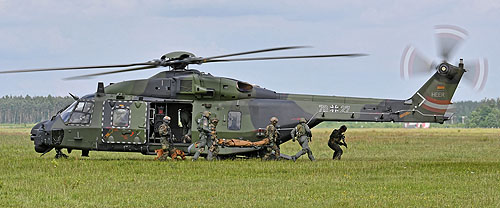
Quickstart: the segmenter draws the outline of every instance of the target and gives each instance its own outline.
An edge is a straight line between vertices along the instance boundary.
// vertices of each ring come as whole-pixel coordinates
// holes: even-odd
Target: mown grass
[[[346,135],[349,146],[340,161],[331,161],[332,151],[325,145],[330,130],[323,129],[315,130],[311,147],[318,162],[311,163],[305,155],[295,163],[291,161],[261,161],[257,159],[226,161],[192,161],[163,162],[153,161],[153,157],[134,153],[90,152],[90,158],[80,158],[80,151],[73,152],[68,159],[55,160],[53,151],[40,159],[29,139],[29,128],[0,128],[0,207],[272,207],[331,207],[335,206],[360,207],[500,207],[500,134],[498,130],[480,129],[349,129]],[[282,153],[293,154],[300,149],[298,144],[289,142],[282,146]]]

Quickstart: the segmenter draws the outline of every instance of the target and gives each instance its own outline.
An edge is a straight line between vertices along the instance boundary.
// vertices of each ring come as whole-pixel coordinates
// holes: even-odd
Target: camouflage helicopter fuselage
[[[280,142],[291,140],[290,131],[302,117],[307,119],[311,128],[324,121],[399,122],[429,122],[442,123],[450,117],[447,111],[450,106],[452,97],[462,76],[465,71],[462,64],[456,67],[446,63],[441,63],[447,70],[438,70],[411,98],[404,100],[308,95],[279,93],[234,79],[214,76],[194,70],[173,70],[161,72],[148,79],[126,81],[99,88],[96,93],[82,97],[48,121],[41,122],[34,127],[31,134],[37,152],[43,153],[53,148],[67,148],[69,152],[74,149],[89,151],[120,151],[141,152],[145,154],[153,154],[155,150],[161,147],[154,133],[159,116],[168,115],[172,118],[171,126],[176,137],[181,138],[183,129],[189,126],[193,140],[187,143],[175,143],[174,145],[190,154],[194,152],[192,144],[198,140],[197,122],[203,111],[210,111],[213,117],[218,117],[217,134],[219,138],[255,141],[264,139],[264,130],[272,116],[279,118]],[[259,148],[221,148],[220,154],[237,155],[251,155],[259,150]],[[180,111],[190,111],[190,125],[181,125]]]

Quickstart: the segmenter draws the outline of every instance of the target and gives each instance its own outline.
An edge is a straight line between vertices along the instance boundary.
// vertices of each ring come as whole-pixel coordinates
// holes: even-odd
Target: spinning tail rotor
[[[441,59],[440,65],[438,62],[432,61],[421,53],[414,47],[410,45],[405,48],[401,59],[400,70],[401,78],[407,80],[416,75],[425,74],[426,75],[439,69],[442,64],[448,64],[450,59],[452,58],[456,51],[468,36],[468,32],[463,29],[456,26],[446,25],[439,25],[435,27],[435,33],[438,49],[438,54]],[[464,67],[466,71],[464,77],[466,82],[476,91],[481,91],[486,84],[488,72],[488,62],[484,57],[479,59],[471,60],[464,60]]]

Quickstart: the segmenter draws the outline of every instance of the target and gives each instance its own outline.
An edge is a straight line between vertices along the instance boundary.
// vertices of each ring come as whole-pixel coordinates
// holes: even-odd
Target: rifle
[[[344,147],[348,148],[347,143],[345,141],[345,136],[343,135],[341,136],[342,144],[340,145],[346,146]]]

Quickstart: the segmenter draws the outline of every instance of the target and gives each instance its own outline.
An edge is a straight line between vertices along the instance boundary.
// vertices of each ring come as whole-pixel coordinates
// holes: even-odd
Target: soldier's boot
[[[200,155],[200,151],[197,151],[194,156],[193,155],[192,161],[196,161],[199,157]]]
[[[279,148],[278,150],[275,150],[275,160],[279,160],[277,161],[281,160],[280,152]]]
[[[56,149],[56,153],[55,158],[58,159],[62,157],[67,158],[69,157],[65,154],[61,152],[63,151],[60,149]]]
[[[263,160],[270,160],[270,156],[271,154],[270,153],[266,153],[262,159]]]
[[[309,150],[308,152],[308,156],[311,161],[315,161],[315,159],[313,155],[312,151]]]

